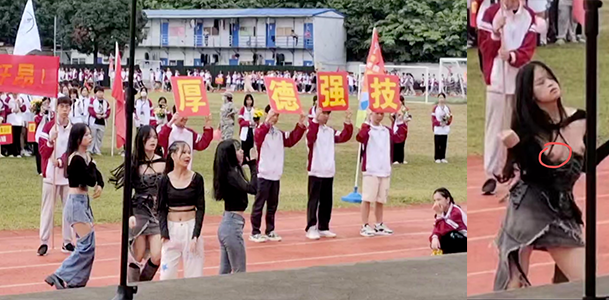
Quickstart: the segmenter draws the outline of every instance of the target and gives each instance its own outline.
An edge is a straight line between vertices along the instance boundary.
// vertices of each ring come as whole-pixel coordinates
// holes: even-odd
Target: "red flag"
[[[585,23],[585,15],[584,4],[584,0],[573,0],[573,17],[578,23],[582,25],[582,29]]]
[[[118,44],[116,44],[116,56],[115,75],[112,88],[112,96],[116,101],[114,126],[116,131],[116,147],[121,148],[124,146],[126,138],[125,111],[125,100],[122,80],[121,75],[122,70],[120,62],[121,62],[120,54],[118,50]]]

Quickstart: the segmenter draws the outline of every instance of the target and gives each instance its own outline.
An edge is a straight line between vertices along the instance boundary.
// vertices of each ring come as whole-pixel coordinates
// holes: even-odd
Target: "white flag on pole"
[[[41,50],[40,38],[33,7],[32,0],[28,0],[24,10],[18,31],[15,43],[13,54],[16,55],[26,55],[30,52],[34,50]]]

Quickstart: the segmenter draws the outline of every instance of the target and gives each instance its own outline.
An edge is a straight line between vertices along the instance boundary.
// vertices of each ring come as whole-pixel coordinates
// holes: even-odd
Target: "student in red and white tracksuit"
[[[68,181],[63,168],[67,166],[67,162],[62,160],[63,154],[67,151],[69,135],[72,125],[69,118],[69,114],[71,109],[71,100],[67,97],[60,97],[57,101],[56,113],[57,117],[45,124],[39,139],[39,148],[41,159],[43,175],[42,201],[40,223],[40,240],[41,244],[38,250],[38,255],[42,256],[46,254],[48,250],[48,243],[53,230],[54,210],[57,197],[60,197],[63,207],[67,200],[69,189]],[[71,228],[64,215],[62,218],[62,231],[63,243],[62,252],[74,252],[74,246],[72,242]],[[55,189],[55,195],[52,194]]]
[[[21,153],[23,149],[22,141],[21,137],[25,122],[24,116],[25,117],[24,113],[27,109],[27,106],[23,103],[23,99],[19,97],[14,93],[6,99],[6,123],[10,123],[12,126],[12,136],[13,140],[10,146],[9,151],[9,155],[12,155],[14,157],[21,157]]]
[[[95,98],[91,99],[88,110],[89,110],[89,125],[93,139],[89,151],[93,154],[101,155],[102,144],[107,120],[110,116],[111,112],[111,108],[109,102],[104,98],[104,89],[99,86],[94,89],[95,93]]]
[[[206,121],[202,136],[200,135],[190,128],[186,127],[188,119],[187,117],[181,117],[177,112],[168,124],[162,125],[158,135],[158,143],[163,149],[164,156],[166,155],[170,146],[176,141],[182,141],[188,144],[192,150],[201,151],[205,150],[210,144],[213,139],[213,129],[210,117],[205,117]],[[191,170],[192,168],[193,159],[192,158],[187,169]]]
[[[246,161],[250,161],[250,151],[254,146],[254,130],[257,125],[254,121],[254,115],[255,111],[254,106],[254,97],[250,94],[246,94],[244,101],[243,106],[240,110],[238,120],[240,128],[240,132],[239,134]]]
[[[396,121],[397,130],[395,131],[388,127],[381,124],[384,117],[384,113],[376,113],[372,112],[365,123],[361,127],[360,132],[356,135],[356,140],[361,143],[363,147],[362,154],[363,158],[362,163],[362,170],[363,174],[362,185],[362,196],[361,215],[363,224],[359,234],[368,237],[376,235],[389,235],[394,232],[383,224],[383,206],[387,201],[390,184],[390,180],[392,165],[392,156],[393,144],[404,140],[407,130],[403,121],[400,117]],[[370,227],[368,223],[371,203],[375,203],[375,213],[376,221],[375,228]]]
[[[353,130],[353,126],[351,123],[351,111],[346,111],[344,126],[342,131],[337,131],[331,127],[327,126],[330,115],[330,111],[322,112],[318,106],[315,118],[309,123],[309,127],[307,133],[308,163],[308,195],[306,237],[315,240],[321,237],[333,238],[337,235],[330,231],[329,225],[333,206],[333,182],[335,174],[335,144],[348,142],[352,136]]]
[[[484,164],[487,180],[483,186],[484,194],[494,194],[496,187],[496,181],[493,176],[500,173],[506,160],[507,150],[498,137],[499,133],[510,126],[515,89],[515,78],[519,68],[530,61],[535,51],[537,38],[535,13],[530,9],[522,5],[519,0],[502,0],[501,3],[493,4],[484,11],[484,15],[478,24],[479,34],[478,40],[483,62],[483,72],[486,85],[486,111]]]
[[[467,216],[465,212],[460,206],[456,205],[452,196],[446,188],[440,188],[433,192],[434,203],[433,208],[436,213],[433,231],[429,239],[432,250],[442,250],[443,254],[467,252]]]
[[[309,109],[308,118],[309,122],[312,122],[313,120],[316,116],[316,111],[318,107],[317,102],[317,95],[314,95],[313,98],[313,106]]]
[[[44,127],[48,123],[55,118],[55,114],[50,108],[50,98],[44,97],[42,100],[41,109],[35,117],[34,121],[36,125],[35,142],[35,152],[34,150],[36,161],[38,175],[42,176],[42,164],[40,152],[40,146],[39,148],[41,134]]]
[[[255,242],[280,241],[281,237],[275,233],[275,215],[279,201],[280,181],[283,172],[284,162],[284,148],[288,148],[292,147],[298,143],[306,131],[305,123],[306,115],[302,114],[299,121],[291,132],[284,132],[275,127],[280,115],[272,110],[268,104],[264,111],[267,113],[266,121],[255,130],[254,142],[258,153],[258,188],[251,214],[252,234],[249,239]],[[267,204],[266,221],[266,228],[265,235],[261,235],[260,229],[263,210],[265,203]]]
[[[138,129],[143,126],[149,125],[156,128],[156,117],[154,113],[154,107],[152,103],[148,97],[147,90],[145,87],[140,90],[140,98],[136,99],[134,104],[135,108],[134,120],[135,125]]]

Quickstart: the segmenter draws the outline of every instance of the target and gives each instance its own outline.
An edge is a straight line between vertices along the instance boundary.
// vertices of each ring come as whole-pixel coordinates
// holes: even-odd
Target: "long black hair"
[[[443,197],[449,200],[450,203],[454,205],[455,204],[454,199],[449,190],[443,187],[442,187],[435,190],[432,195],[434,195],[437,193],[438,193]]]
[[[240,142],[234,139],[230,139],[221,142],[217,147],[214,160],[213,175],[213,188],[214,198],[218,201],[223,200],[222,189],[222,184],[226,184],[228,175],[231,170],[237,169],[243,177],[243,171],[239,164],[236,153],[238,147],[240,147]]]
[[[158,138],[156,132],[153,127],[146,125],[139,128],[136,135],[135,142],[135,146],[132,152],[131,169],[131,179],[132,181],[140,177],[139,170],[139,166],[146,163],[149,160],[146,156],[145,149],[145,145],[148,140],[152,137]],[[111,172],[112,177],[109,180],[109,182],[114,184],[117,190],[118,189],[122,188],[124,184],[125,169],[124,162]]]
[[[171,156],[172,154],[177,152],[178,151],[183,151],[184,147],[190,147],[186,142],[182,141],[176,141],[172,143],[168,149],[166,159],[166,164],[164,173],[165,175],[169,173],[174,170],[175,164],[172,157]]]
[[[250,107],[254,107],[254,102],[255,104],[253,96],[250,94],[246,94],[244,98],[243,105],[245,107],[247,107],[247,100],[250,99],[251,99],[252,103],[252,106]]]
[[[538,105],[534,93],[535,69],[542,68],[548,73],[549,77],[553,80],[560,86],[557,78],[549,67],[543,63],[538,61],[532,61],[519,70],[516,78],[515,105],[512,112],[512,116],[511,129],[517,134],[521,141],[525,141],[532,140],[542,145],[547,142],[550,142],[555,131],[560,129],[561,123],[568,117],[560,98],[557,101],[557,106],[560,117],[559,123],[555,123],[549,114]],[[497,176],[499,181],[503,183],[508,181],[514,177],[515,165],[519,164],[518,158],[513,148],[508,150],[507,160],[502,172],[501,176]]]
[[[79,147],[82,142],[88,128],[90,128],[86,124],[82,123],[77,123],[72,126],[69,136],[68,141],[67,150],[63,159],[65,163],[64,170],[64,175],[67,179],[68,176],[67,171],[67,166],[69,158],[72,154],[78,151]]]

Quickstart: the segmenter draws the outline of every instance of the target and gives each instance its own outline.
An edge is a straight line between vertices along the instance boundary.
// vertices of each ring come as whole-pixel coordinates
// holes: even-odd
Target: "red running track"
[[[248,272],[300,268],[314,266],[405,258],[430,255],[428,237],[432,229],[433,215],[430,205],[402,208],[387,208],[384,213],[385,223],[395,231],[392,236],[366,238],[359,235],[360,221],[359,208],[334,209],[331,225],[332,230],[338,234],[338,238],[313,241],[305,238],[306,217],[304,212],[296,213],[278,213],[276,220],[277,232],[283,237],[283,241],[258,244],[248,241],[250,226],[247,222],[244,231],[247,252]],[[40,257],[35,254],[39,243],[37,231],[0,231],[0,295],[48,291],[53,289],[43,282],[44,278],[56,270],[67,255],[61,252],[58,245],[46,256]],[[88,286],[118,285],[120,257],[120,224],[96,225],[96,257]],[[220,216],[205,218],[202,234],[205,244],[204,276],[217,275],[219,260],[219,246],[216,233]],[[56,241],[61,239],[60,227],[55,229]]]
[[[504,216],[506,203],[499,203],[498,200],[507,193],[507,188],[503,186],[499,188],[495,196],[481,196],[481,187],[486,178],[483,169],[483,157],[468,157],[467,182],[469,211],[468,212],[468,257],[475,257],[476,259],[468,259],[467,278],[468,285],[467,290],[468,296],[492,292],[496,267],[498,262],[496,249],[493,243]],[[599,165],[597,172],[597,238],[598,260],[597,265],[598,275],[604,275],[609,274],[609,239],[605,238],[609,235],[609,185],[605,179],[609,173],[609,160]],[[554,268],[554,263],[550,256],[544,252],[534,251],[530,263],[529,278],[533,286],[551,284]],[[578,206],[585,212],[585,178],[583,174],[576,184],[574,192]]]

